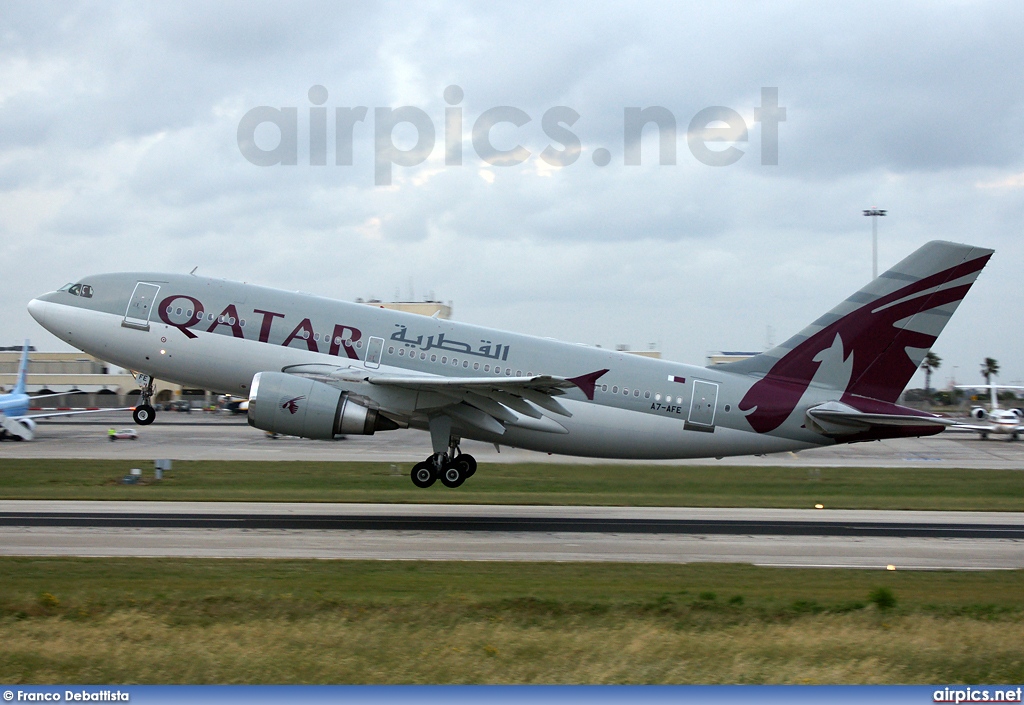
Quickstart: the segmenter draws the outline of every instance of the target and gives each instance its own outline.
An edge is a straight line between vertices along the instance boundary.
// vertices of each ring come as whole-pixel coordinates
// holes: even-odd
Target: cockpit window
[[[81,296],[87,298],[91,298],[93,295],[93,288],[89,285],[82,285]]]
[[[89,285],[85,285],[80,283],[76,283],[67,287],[67,292],[72,295],[79,296],[86,298],[91,298],[93,295],[93,288]]]
[[[70,289],[73,285],[73,283],[68,283],[61,287],[58,291],[69,291]]]

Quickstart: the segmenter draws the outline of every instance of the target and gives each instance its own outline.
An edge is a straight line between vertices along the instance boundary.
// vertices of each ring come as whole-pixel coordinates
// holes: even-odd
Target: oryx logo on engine
[[[303,396],[296,397],[289,399],[281,404],[281,408],[288,410],[292,415],[296,414],[298,410],[297,402],[298,402],[305,398],[304,394]]]

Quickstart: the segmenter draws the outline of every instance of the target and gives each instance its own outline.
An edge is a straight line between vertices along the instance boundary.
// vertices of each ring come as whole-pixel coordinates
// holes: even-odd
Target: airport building
[[[48,394],[64,392],[76,392],[75,398],[70,397],[46,400],[49,406],[118,406],[124,404],[126,397],[138,393],[139,389],[134,377],[130,373],[82,352],[41,352],[30,349],[25,390],[31,394]],[[0,388],[8,392],[15,386],[21,357],[21,347],[0,350]],[[170,401],[181,396],[181,386],[159,381],[156,382],[157,401]]]

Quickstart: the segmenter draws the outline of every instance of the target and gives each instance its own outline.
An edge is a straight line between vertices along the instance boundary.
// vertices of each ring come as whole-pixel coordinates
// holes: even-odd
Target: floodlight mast
[[[885,209],[869,209],[863,211],[863,216],[870,216],[872,219],[872,278],[875,279],[878,275],[877,237],[877,217],[882,216],[886,216],[887,212]]]

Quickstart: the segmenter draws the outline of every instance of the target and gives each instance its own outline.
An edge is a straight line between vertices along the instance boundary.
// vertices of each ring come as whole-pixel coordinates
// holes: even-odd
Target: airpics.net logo
[[[438,132],[433,117],[421,108],[407,105],[398,107],[374,107],[372,114],[374,184],[382,186],[391,185],[394,167],[412,168],[425,163],[438,147]],[[243,157],[255,166],[296,166],[299,162],[299,107],[256,106],[245,113],[237,127],[237,143]],[[684,134],[687,149],[697,162],[712,167],[730,166],[745,157],[750,127],[739,112],[726,106],[709,106],[692,115]],[[535,157],[522,143],[534,117],[520,108],[505,105],[488,108],[475,117],[469,135],[473,151],[482,163],[497,167],[516,167]],[[624,167],[642,165],[642,135],[648,126],[657,132],[659,166],[677,165],[678,125],[676,114],[663,106],[623,107],[621,156]],[[573,128],[582,116],[568,105],[548,108],[539,119],[542,133],[551,142],[535,156],[550,167],[565,168],[577,163],[584,151],[583,142]],[[786,108],[778,105],[778,88],[762,87],[760,106],[753,107],[753,121],[760,124],[760,165],[779,165],[779,124],[786,121]],[[461,104],[465,98],[463,88],[453,84],[444,90],[443,145],[445,167],[463,166],[466,116]],[[369,106],[339,107],[333,108],[334,166],[354,165],[356,134],[370,129]],[[328,165],[328,90],[316,84],[308,90],[309,167]],[[589,148],[594,166],[605,167],[612,163],[612,151],[603,146]],[[492,133],[500,125],[502,147],[495,146]],[[396,140],[396,131],[402,135],[415,134],[415,140]]]

